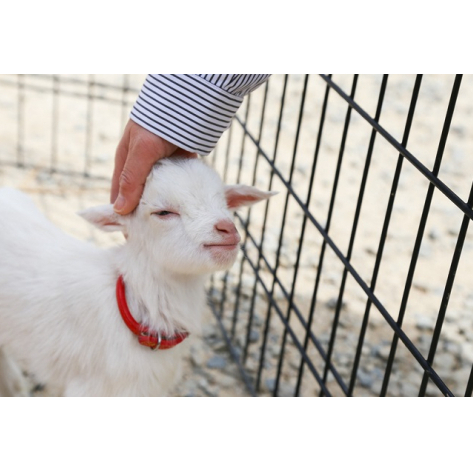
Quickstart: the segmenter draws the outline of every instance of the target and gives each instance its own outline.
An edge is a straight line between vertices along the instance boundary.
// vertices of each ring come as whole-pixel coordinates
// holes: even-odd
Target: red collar
[[[151,331],[148,326],[143,326],[134,319],[129,310],[126,300],[124,282],[122,276],[119,276],[116,286],[116,297],[120,313],[126,325],[138,338],[139,344],[149,347],[153,350],[161,349],[161,350],[171,348],[179,344],[190,335],[186,332],[178,332],[169,337],[159,332]]]

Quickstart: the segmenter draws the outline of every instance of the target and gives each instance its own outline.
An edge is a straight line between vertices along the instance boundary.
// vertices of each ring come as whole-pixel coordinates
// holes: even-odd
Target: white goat
[[[0,344],[22,369],[30,373],[53,394],[69,396],[165,396],[178,379],[185,341],[172,348],[153,351],[145,344],[154,345],[161,336],[163,348],[176,334],[183,337],[199,330],[201,312],[205,303],[204,277],[212,272],[229,268],[236,258],[240,238],[231,218],[231,210],[269,198],[273,194],[242,185],[224,186],[216,172],[197,159],[164,159],[156,165],[149,177],[139,207],[129,216],[114,214],[111,204],[84,210],[80,215],[104,231],[123,231],[127,236],[126,244],[110,249],[100,249],[64,234],[41,214],[26,195],[11,189],[0,190]],[[124,281],[126,301],[133,318],[141,323],[144,334],[135,335],[126,325],[117,305],[117,281],[121,275]],[[7,385],[13,386],[16,382],[7,380]]]

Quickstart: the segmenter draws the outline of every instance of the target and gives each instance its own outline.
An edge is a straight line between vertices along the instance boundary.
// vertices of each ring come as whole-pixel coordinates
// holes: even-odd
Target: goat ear
[[[250,206],[256,203],[269,198],[277,194],[277,192],[271,191],[262,191],[254,187],[243,185],[227,185],[225,188],[225,193],[228,209],[235,210],[243,206]]]
[[[98,228],[106,232],[112,232],[119,231],[126,232],[126,218],[114,212],[112,203],[104,205],[93,207],[78,212],[77,214]]]

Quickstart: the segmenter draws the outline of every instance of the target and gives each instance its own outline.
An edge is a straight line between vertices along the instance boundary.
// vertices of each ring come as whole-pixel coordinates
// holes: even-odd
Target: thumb
[[[137,159],[136,155],[129,155],[119,178],[119,189],[118,196],[114,204],[114,208],[115,212],[124,215],[133,211],[137,206],[141,197],[147,177],[151,170],[154,163],[150,161],[146,161],[142,159]]]

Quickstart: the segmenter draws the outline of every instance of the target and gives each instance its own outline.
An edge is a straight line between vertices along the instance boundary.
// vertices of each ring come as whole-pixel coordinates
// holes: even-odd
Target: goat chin
[[[166,159],[155,166],[147,181],[141,202],[135,212],[125,217],[115,214],[110,204],[86,210],[80,214],[92,224],[106,231],[122,231],[128,235],[125,245],[110,249],[100,249],[65,234],[46,219],[24,193],[11,189],[0,189],[0,218],[2,225],[0,236],[0,388],[4,394],[24,394],[26,388],[21,379],[22,370],[29,373],[52,394],[70,396],[165,396],[179,379],[182,358],[189,345],[187,340],[172,349],[153,351],[139,344],[136,337],[125,325],[118,310],[115,294],[116,279],[121,275],[125,282],[127,303],[135,319],[153,330],[171,334],[177,331],[186,331],[194,335],[199,332],[201,315],[205,302],[205,279],[208,273],[229,268],[237,257],[239,236],[231,220],[231,212],[241,205],[250,205],[273,195],[247,186],[225,186],[213,170],[198,160]]]
[[[205,248],[205,250],[210,254],[212,261],[215,265],[217,270],[224,270],[229,268],[234,262],[237,256],[238,250],[238,245],[224,246],[213,245]]]

